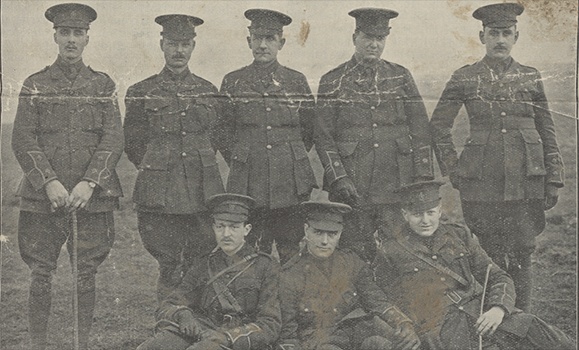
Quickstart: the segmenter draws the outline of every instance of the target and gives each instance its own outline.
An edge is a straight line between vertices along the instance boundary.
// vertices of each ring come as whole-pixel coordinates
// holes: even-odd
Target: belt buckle
[[[462,300],[462,297],[457,293],[453,290],[451,291],[446,293],[447,297],[454,303],[457,304]]]

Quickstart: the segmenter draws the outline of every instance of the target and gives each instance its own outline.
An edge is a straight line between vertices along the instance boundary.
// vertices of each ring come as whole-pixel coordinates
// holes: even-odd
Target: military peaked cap
[[[88,31],[90,23],[94,21],[97,17],[96,11],[91,7],[87,5],[76,3],[66,3],[55,5],[47,9],[45,13],[45,17],[54,24],[53,28],[62,27],[66,27],[87,29]]]
[[[243,195],[230,193],[223,193],[212,196],[206,201],[206,205],[211,212],[213,218],[234,222],[244,222],[248,219],[250,210],[255,204],[255,200],[251,197]]]
[[[162,15],[155,18],[155,22],[161,25],[163,28],[161,35],[165,38],[173,40],[185,40],[194,38],[196,36],[195,27],[205,23],[202,19],[192,16],[180,14],[170,14],[168,15]]]
[[[425,211],[434,208],[440,204],[441,196],[439,190],[440,186],[444,184],[444,182],[438,181],[425,181],[421,182],[418,182],[403,186],[395,191],[396,192],[401,194],[402,207],[408,210],[418,212]]]
[[[331,231],[340,231],[343,227],[344,221],[343,214],[349,213],[352,209],[350,206],[342,203],[334,202],[329,201],[327,192],[323,191],[319,191],[317,198],[312,198],[308,201],[300,203],[302,209],[305,213],[308,224],[318,230]],[[313,197],[315,196],[315,192],[313,192]]]
[[[483,6],[479,8],[472,13],[474,18],[482,21],[484,27],[490,27],[501,28],[513,26],[517,23],[516,17],[524,12],[524,7],[517,3],[500,3]]]
[[[350,11],[348,14],[356,19],[356,29],[370,35],[388,35],[390,31],[389,20],[398,16],[398,12],[392,10],[377,8],[361,8]]]
[[[251,34],[266,35],[272,35],[283,31],[283,26],[289,25],[292,21],[291,17],[277,11],[265,9],[250,9],[244,12],[245,17],[251,21],[251,24],[248,28]]]

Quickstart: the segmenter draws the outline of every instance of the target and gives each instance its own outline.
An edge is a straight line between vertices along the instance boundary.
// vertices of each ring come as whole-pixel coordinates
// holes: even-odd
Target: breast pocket
[[[102,132],[103,126],[103,116],[107,107],[106,102],[104,101],[99,101],[91,100],[87,99],[82,101],[80,105],[78,111],[80,116],[81,124],[82,122],[81,128],[83,131],[94,132],[98,133]]]
[[[145,101],[145,108],[148,118],[149,126],[152,131],[156,132],[160,132],[165,130],[166,118],[168,117],[170,101],[163,99],[149,99]]]
[[[246,313],[251,314],[257,311],[258,304],[259,298],[259,292],[261,285],[260,281],[255,278],[245,277],[247,278],[239,278],[235,283],[235,296],[240,306]]]
[[[544,151],[542,141],[537,131],[533,129],[522,129],[521,134],[525,143],[525,158],[526,176],[542,176],[546,175],[546,170],[544,162]]]
[[[396,139],[397,150],[398,150],[396,157],[397,157],[400,185],[401,186],[412,182],[414,170],[413,169],[413,150],[411,141],[410,136],[406,136]]]
[[[461,178],[482,179],[483,163],[485,152],[485,148],[490,134],[490,130],[483,130],[481,131],[473,131],[466,143],[459,159],[459,174]]]
[[[139,171],[135,185],[133,196],[135,203],[149,207],[163,207],[165,204],[165,197],[169,182],[168,176],[169,152],[168,146],[159,148],[149,145],[144,157],[139,166]]]
[[[184,131],[191,132],[198,132],[209,129],[211,125],[215,122],[216,118],[216,114],[215,110],[213,106],[209,101],[198,99],[199,100],[192,101],[191,105],[189,105],[186,111],[186,115],[181,121],[182,127]]]
[[[41,133],[49,133],[61,131],[68,126],[67,109],[67,104],[62,97],[53,97],[39,100],[37,104],[37,112],[40,118],[39,123]]]

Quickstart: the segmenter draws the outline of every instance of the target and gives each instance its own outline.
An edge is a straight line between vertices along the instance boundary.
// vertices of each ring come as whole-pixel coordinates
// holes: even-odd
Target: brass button
[[[268,149],[272,149],[272,146],[271,145],[267,145],[266,148]]]
[[[267,130],[271,130],[272,128],[272,127],[268,125],[266,128]]]
[[[377,144],[376,142],[373,146],[374,148],[378,148],[379,146],[378,142]]]
[[[424,158],[422,160],[423,163],[428,163],[428,159]]]
[[[446,281],[445,277],[441,277],[440,280],[444,282],[445,281]]]
[[[507,130],[503,128],[501,131],[501,133],[506,134],[507,132]]]
[[[415,267],[413,270],[416,272],[418,272],[418,268]]]
[[[340,166],[340,162],[337,161],[332,164],[336,167],[339,166]]]
[[[499,114],[504,117],[505,115],[506,117],[506,111],[505,113],[504,111]]]
[[[379,126],[375,123],[373,123],[372,126],[373,128],[377,128]]]
[[[337,308],[334,308],[333,310],[336,314],[338,312]]]
[[[500,97],[501,102],[502,101],[505,101],[507,99],[504,97]]]
[[[435,255],[433,255],[432,258],[433,260],[437,260],[437,256]]]
[[[265,97],[269,96],[270,95],[266,92],[262,95]]]
[[[184,131],[182,131],[182,135],[185,136],[187,133]]]
[[[187,156],[186,152],[182,152],[182,154],[180,154],[184,157]]]
[[[181,116],[185,116],[186,114],[186,112],[181,112]]]
[[[458,254],[462,257],[464,256],[464,253],[462,253]]]
[[[308,308],[304,308],[304,310],[305,312],[309,312],[309,309]]]
[[[463,306],[459,306],[458,308],[459,310],[463,310],[465,308]]]
[[[266,111],[270,112],[268,111],[271,111],[271,109],[272,108],[268,107],[267,106]]]
[[[377,108],[375,106],[371,106],[370,108],[371,110],[375,110]]]

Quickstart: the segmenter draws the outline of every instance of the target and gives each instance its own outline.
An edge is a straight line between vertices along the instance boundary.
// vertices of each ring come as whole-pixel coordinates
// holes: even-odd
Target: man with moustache
[[[244,241],[253,226],[248,223],[249,213],[255,202],[251,197],[226,193],[213,196],[206,202],[211,211],[214,235],[218,246],[210,253],[196,258],[179,287],[164,300],[157,311],[157,324],[155,336],[139,346],[137,350],[220,350],[224,349],[245,350],[258,350],[267,349],[277,339],[281,323],[281,319],[278,296],[279,264],[270,255],[256,251]]]
[[[83,52],[89,41],[88,31],[90,23],[96,19],[97,13],[89,6],[76,3],[54,5],[45,12],[45,17],[54,24],[54,40],[59,49],[58,59],[53,64],[27,78],[21,91],[12,136],[12,147],[24,174],[18,193],[21,198],[18,231],[20,255],[32,271],[28,303],[28,319],[32,350],[45,349],[47,345],[47,335],[52,297],[51,287],[62,245],[66,243],[69,254],[73,254],[72,242],[73,222],[71,212],[75,212],[77,219],[77,238],[78,275],[76,281],[78,289],[78,329],[80,349],[87,349],[95,304],[95,279],[98,267],[108,255],[114,240],[113,210],[118,208],[118,197],[123,196],[115,167],[123,151],[123,138],[120,115],[117,104],[114,83],[109,76],[86,66],[82,59]]]
[[[433,174],[428,119],[422,99],[410,72],[402,66],[381,59],[386,39],[390,32],[389,20],[398,16],[397,11],[375,8],[363,8],[352,11],[348,14],[356,19],[356,28],[352,38],[355,49],[352,59],[327,73],[321,79],[318,93],[317,114],[316,148],[324,169],[324,188],[330,192],[330,199],[350,204],[354,210],[347,216],[342,246],[351,248],[365,260],[371,261],[375,253],[375,240],[373,234],[380,227],[386,228],[380,232],[395,232],[399,226],[399,196],[393,191],[400,186],[421,179],[432,178]]]
[[[477,63],[465,66],[455,71],[442,94],[431,121],[434,135],[435,150],[443,175],[448,175],[454,187],[459,190],[466,224],[480,240],[483,248],[498,265],[510,274],[515,283],[517,295],[517,307],[527,311],[531,301],[531,255],[535,248],[535,237],[542,232],[545,226],[545,212],[557,204],[558,191],[564,184],[563,162],[557,143],[554,123],[550,113],[540,74],[536,69],[519,64],[511,57],[510,53],[519,36],[516,17],[524,11],[523,5],[512,3],[502,3],[482,7],[473,12],[473,17],[482,21],[483,29],[479,34],[480,40],[486,48],[486,56]],[[470,136],[459,159],[452,138],[451,132],[455,118],[464,104],[468,113],[470,126]]]
[[[230,73],[224,77],[220,90],[224,97],[223,110],[218,127],[219,137],[219,149],[230,167],[226,191],[252,196],[257,202],[253,220],[254,228],[252,238],[263,252],[271,252],[274,239],[282,263],[298,251],[300,219],[298,205],[309,196],[311,189],[317,186],[307,153],[313,145],[314,100],[304,75],[280,64],[277,59],[278,53],[284,47],[283,27],[290,24],[292,19],[286,15],[276,11],[260,9],[250,9],[245,12],[245,17],[251,21],[247,41],[254,58],[253,64]]]
[[[279,342],[279,350],[345,350],[356,349],[369,350],[374,349],[378,350],[394,348],[407,350],[420,348],[420,341],[414,332],[411,320],[390,303],[389,299],[374,281],[372,271],[356,254],[349,250],[337,249],[344,225],[344,215],[351,211],[351,207],[346,204],[328,201],[326,192],[322,192],[319,198],[301,204],[306,216],[303,228],[305,235],[305,245],[299,254],[293,257],[283,266],[280,287],[280,296],[282,312],[282,329]]]
[[[402,200],[401,214],[406,222],[405,227],[397,236],[383,242],[378,251],[375,269],[376,282],[386,293],[410,318],[415,326],[424,350],[470,350],[481,349],[478,338],[482,336],[482,346],[486,349],[542,349],[575,349],[574,341],[557,328],[549,325],[542,320],[515,307],[516,292],[513,282],[507,273],[494,263],[479,244],[476,236],[463,226],[439,223],[442,214],[439,188],[443,182],[430,181],[411,184],[399,189]],[[481,311],[481,298],[484,302]]]
[[[216,86],[190,72],[188,63],[195,46],[195,28],[203,23],[202,19],[188,15],[175,14],[159,16],[154,20],[163,27],[160,46],[165,58],[165,66],[162,71],[130,87],[126,96],[126,116],[124,126],[126,142],[125,150],[130,161],[139,169],[132,200],[137,204],[138,228],[145,248],[159,263],[159,277],[157,287],[157,296],[159,303],[179,284],[192,258],[210,251],[213,243],[208,232],[210,225],[206,216],[205,199],[224,191],[215,155],[212,130],[217,118]]]

